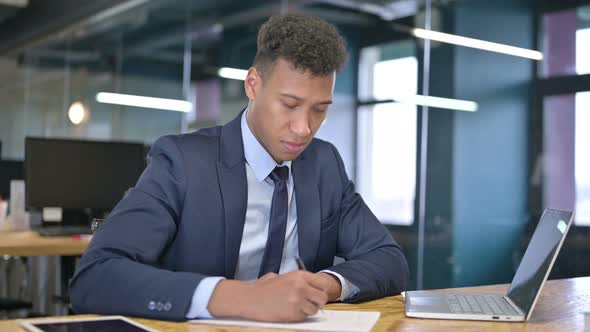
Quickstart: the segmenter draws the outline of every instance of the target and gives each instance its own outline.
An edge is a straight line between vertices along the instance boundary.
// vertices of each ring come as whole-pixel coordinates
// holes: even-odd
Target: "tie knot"
[[[273,171],[269,175],[274,184],[278,184],[276,183],[280,181],[286,182],[288,179],[289,172],[289,168],[287,166],[283,166],[281,167],[275,167]]]

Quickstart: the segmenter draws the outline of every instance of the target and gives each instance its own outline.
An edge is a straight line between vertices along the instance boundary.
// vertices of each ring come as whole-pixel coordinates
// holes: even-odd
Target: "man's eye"
[[[286,107],[290,109],[294,109],[298,106],[297,105],[293,105],[283,102],[281,103]]]

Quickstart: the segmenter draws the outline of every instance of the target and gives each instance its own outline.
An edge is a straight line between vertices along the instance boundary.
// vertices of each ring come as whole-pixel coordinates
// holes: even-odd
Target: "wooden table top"
[[[21,232],[0,232],[0,255],[23,256],[74,256],[81,255],[88,245],[90,239],[82,239],[74,237],[63,236],[55,237],[44,237],[33,231],[25,231]]]
[[[438,320],[408,318],[404,316],[404,306],[400,295],[359,304],[330,304],[325,308],[330,309],[374,311],[381,311],[381,316],[373,331],[401,331],[405,332],[438,331],[452,330],[457,331],[476,331],[480,332],[491,331],[541,331],[584,331],[584,318],[582,312],[583,307],[590,304],[590,277],[549,281],[545,287],[530,320],[524,323],[512,322],[488,322],[472,321]],[[184,322],[180,323],[140,319],[133,320],[160,331],[215,332],[248,331],[270,331],[250,328],[226,327],[197,325]],[[456,292],[471,293],[487,293],[504,294],[509,285],[494,285],[488,286],[452,289]],[[19,320],[0,321],[0,331],[7,332],[25,331],[19,326]],[[69,316],[73,317],[88,317],[86,316]]]

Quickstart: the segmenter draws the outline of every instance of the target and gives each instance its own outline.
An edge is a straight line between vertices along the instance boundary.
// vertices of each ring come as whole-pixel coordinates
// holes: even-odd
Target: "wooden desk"
[[[330,304],[325,308],[330,309],[380,311],[382,314],[373,331],[405,331],[409,332],[454,330],[461,331],[502,331],[584,331],[584,321],[581,311],[584,306],[590,304],[590,277],[549,281],[542,292],[541,297],[529,322],[523,323],[488,322],[468,321],[433,320],[410,318],[404,317],[404,306],[400,296],[390,297],[355,305],[345,304]],[[186,323],[181,323],[158,321],[143,319],[135,319],[136,321],[161,331],[219,332],[232,331],[252,331],[256,330],[232,327],[211,327]],[[508,285],[489,286],[453,289],[453,291],[468,293],[477,293],[482,292],[504,294]],[[0,321],[0,331],[7,332],[25,331],[20,328],[18,319],[9,321]]]
[[[0,255],[23,256],[78,256],[82,254],[88,245],[89,240],[85,239],[77,239],[70,237],[46,237],[40,236],[37,232],[29,231],[23,232],[0,232]]]
[[[82,255],[86,249],[89,243],[90,239],[80,239],[68,236],[50,237],[40,236],[37,232],[31,231],[25,231],[21,232],[0,232],[0,255],[21,256],[60,256],[61,284],[62,296],[67,294],[69,278],[74,274],[76,263],[76,256]]]

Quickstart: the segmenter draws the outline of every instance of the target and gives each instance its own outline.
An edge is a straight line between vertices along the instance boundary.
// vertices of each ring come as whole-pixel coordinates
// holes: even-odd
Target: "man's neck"
[[[253,125],[251,123],[250,117],[252,109],[252,106],[250,102],[248,105],[248,110],[246,114],[246,124],[253,135],[254,137],[258,142],[266,151],[277,164],[280,165],[284,162],[280,160],[278,160],[273,156],[259,137],[255,130]]]

